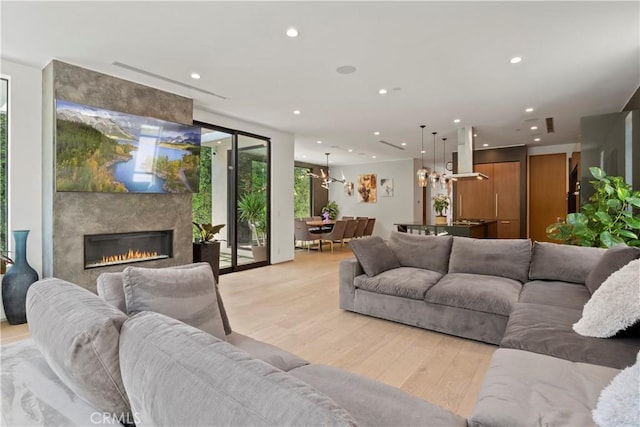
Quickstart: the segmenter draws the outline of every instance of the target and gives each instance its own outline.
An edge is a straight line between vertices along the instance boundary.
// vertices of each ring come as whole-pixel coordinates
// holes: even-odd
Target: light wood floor
[[[341,249],[337,246],[334,253],[297,251],[295,261],[221,276],[220,288],[233,330],[283,348],[312,362],[336,366],[388,384],[466,417],[470,415],[491,357],[497,347],[416,328],[341,310],[338,306],[338,264],[340,260],[352,256],[348,247]],[[28,337],[27,325],[11,326],[4,324],[0,330],[0,342],[4,344]]]

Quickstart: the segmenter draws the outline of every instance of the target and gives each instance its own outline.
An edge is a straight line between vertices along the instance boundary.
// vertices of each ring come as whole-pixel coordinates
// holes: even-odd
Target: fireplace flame
[[[152,258],[156,258],[159,256],[158,252],[148,252],[144,251],[134,250],[130,248],[126,253],[107,256],[102,257],[102,264],[111,263],[115,263],[125,261],[145,259]]]

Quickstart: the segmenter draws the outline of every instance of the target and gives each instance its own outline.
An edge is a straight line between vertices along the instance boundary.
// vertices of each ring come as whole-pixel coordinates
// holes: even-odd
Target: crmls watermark
[[[132,425],[141,423],[141,419],[138,413],[124,413],[116,414],[118,413],[98,412],[93,412],[90,417],[91,423],[94,424],[114,424],[119,423],[123,425]]]

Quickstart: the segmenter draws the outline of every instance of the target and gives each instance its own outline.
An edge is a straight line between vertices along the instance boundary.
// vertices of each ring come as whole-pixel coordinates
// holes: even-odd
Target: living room
[[[269,262],[246,272],[241,268],[220,277],[220,285],[234,329],[302,355],[310,360],[346,367],[352,371],[384,378],[383,370],[373,365],[396,363],[398,346],[420,361],[409,370],[387,378],[403,389],[468,417],[495,347],[342,311],[337,306],[339,261],[352,256],[348,246],[332,255],[296,251],[292,243],[294,214],[293,171],[296,162],[313,164],[334,176],[356,184],[359,176],[375,174],[378,179],[392,180],[393,197],[379,196],[376,203],[361,203],[339,183],[330,183],[322,195],[339,203],[341,215],[377,217],[374,235],[388,239],[396,223],[421,222],[424,208],[429,222],[437,215],[429,205],[432,197],[444,191],[429,186],[425,197],[416,182],[416,171],[422,166],[444,172],[458,150],[459,128],[477,130],[476,149],[487,151],[514,146],[526,147],[528,158],[556,154],[564,155],[562,198],[571,190],[568,180],[569,159],[580,150],[580,117],[639,109],[638,78],[637,4],[632,2],[575,4],[440,4],[335,3],[330,5],[295,3],[287,5],[206,2],[182,7],[171,3],[70,4],[2,2],[2,75],[9,79],[9,230],[29,230],[27,259],[41,277],[71,278],[66,268],[82,256],[82,244],[59,242],[61,226],[73,235],[122,231],[98,215],[89,222],[85,208],[101,197],[109,202],[99,209],[112,215],[142,206],[135,196],[55,192],[54,102],[60,95],[83,104],[180,123],[190,121],[269,139]],[[186,120],[160,102],[153,108],[120,108],[108,88],[93,83],[99,74],[132,83],[193,101]],[[156,194],[145,211],[179,224],[173,241],[181,245],[173,261],[156,266],[188,264],[192,233],[189,202],[171,203]],[[169,16],[189,16],[201,32],[172,41],[170,34],[161,34],[164,27],[155,25],[136,39],[135,17],[157,13],[157,23]],[[556,131],[539,134],[525,127],[533,117],[542,129],[546,117],[554,117]],[[326,330],[334,355],[307,341]],[[518,237],[531,237],[526,197],[518,226],[524,230]],[[421,377],[420,368],[441,359],[456,360]],[[233,223],[224,209],[213,213],[213,223]],[[303,296],[320,287],[319,307]],[[398,335],[393,339],[368,355],[378,338]],[[85,82],[63,79],[84,73],[97,73]],[[285,294],[290,305],[273,301],[276,288]],[[99,269],[85,277],[94,291]],[[350,347],[345,343],[365,337],[370,341]],[[336,70],[345,65],[357,68],[349,75]],[[284,34],[293,25],[300,31],[296,38]],[[525,173],[525,194],[535,185]],[[430,357],[419,356],[418,348],[431,348]],[[212,26],[210,16],[229,17]],[[452,195],[451,217],[459,199]],[[460,390],[475,384],[475,394]],[[80,92],[102,98],[78,98]],[[202,76],[198,81],[188,75],[197,72]],[[386,18],[390,28],[378,28]],[[522,61],[509,63],[517,55]]]

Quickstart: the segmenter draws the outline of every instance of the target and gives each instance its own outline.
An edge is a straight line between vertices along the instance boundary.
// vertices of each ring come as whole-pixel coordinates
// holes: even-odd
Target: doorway
[[[209,211],[212,224],[225,224],[218,237],[222,241],[220,251],[220,274],[269,265],[270,241],[270,142],[269,138],[203,123],[194,123],[202,128],[201,193],[194,197],[194,222],[204,222],[202,217]]]

